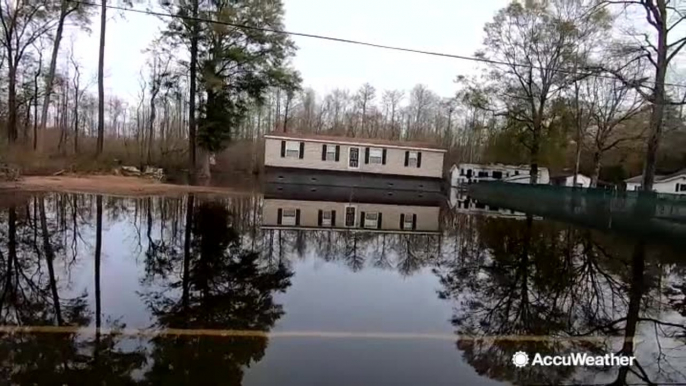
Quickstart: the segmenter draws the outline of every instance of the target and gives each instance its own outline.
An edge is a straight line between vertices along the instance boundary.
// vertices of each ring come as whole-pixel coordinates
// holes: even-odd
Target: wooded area
[[[681,71],[676,60],[686,42],[681,23],[686,2],[665,0],[616,1],[590,0],[515,1],[499,11],[484,28],[483,49],[475,54],[481,61],[478,76],[456,76],[454,95],[440,96],[421,83],[410,90],[377,90],[372,82],[318,96],[291,64],[297,48],[283,27],[283,2],[183,0],[165,6],[167,28],[158,36],[151,36],[147,67],[140,69],[140,91],[136,100],[104,93],[108,14],[126,14],[119,3],[79,1],[1,0],[0,124],[2,136],[0,157],[40,174],[56,168],[105,168],[121,162],[138,166],[154,165],[176,170],[186,169],[208,177],[210,153],[218,153],[218,170],[258,171],[261,158],[261,136],[270,130],[335,134],[348,136],[431,141],[449,148],[448,162],[530,163],[534,177],[539,164],[554,170],[580,170],[599,180],[615,182],[646,171],[644,185],[651,186],[655,175],[686,167],[686,131],[683,123],[686,86],[679,83]],[[100,36],[99,73],[88,75],[75,57],[73,43],[63,40],[66,29],[91,29]]]

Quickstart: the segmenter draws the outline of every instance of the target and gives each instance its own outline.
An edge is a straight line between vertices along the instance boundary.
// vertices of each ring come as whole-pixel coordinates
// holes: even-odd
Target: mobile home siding
[[[300,142],[304,144],[304,152],[303,159],[283,157],[282,144],[282,139],[265,138],[265,166],[301,168],[309,169],[343,171],[425,177],[442,178],[443,158],[444,152],[430,149],[421,150],[421,162],[420,167],[413,167],[405,166],[406,149],[387,147],[380,145],[354,145],[340,144],[340,156],[338,161],[328,161],[322,160],[322,151],[323,145],[337,145],[333,143],[309,142],[305,139],[293,139],[288,141]],[[377,148],[386,149],[386,164],[377,164],[365,163],[366,148]],[[348,168],[348,155],[350,147],[360,147],[359,157],[360,161],[359,168]]]
[[[401,214],[416,214],[416,231],[439,231],[439,207],[390,205],[368,204],[361,203],[349,204],[335,202],[317,201],[284,200],[280,199],[265,199],[263,206],[263,226],[278,226],[278,212],[282,209],[300,209],[300,227],[319,227],[319,210],[336,210],[336,228],[343,228],[345,219],[345,207],[351,205],[356,206],[356,228],[361,228],[359,220],[361,212],[377,212],[382,214],[380,230],[397,231],[401,230],[400,225]]]

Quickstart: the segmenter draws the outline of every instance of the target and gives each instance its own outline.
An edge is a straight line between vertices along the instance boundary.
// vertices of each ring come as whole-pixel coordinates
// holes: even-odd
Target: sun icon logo
[[[519,351],[514,354],[512,358],[512,361],[515,366],[519,368],[525,367],[529,362],[529,358],[527,354],[525,352]]]

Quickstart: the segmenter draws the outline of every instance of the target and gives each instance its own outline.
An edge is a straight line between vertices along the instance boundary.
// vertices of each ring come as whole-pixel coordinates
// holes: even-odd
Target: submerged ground
[[[0,377],[14,384],[236,384],[253,385],[353,384],[436,385],[557,384],[652,384],[686,382],[686,257],[680,247],[546,220],[458,213],[445,207],[440,212],[438,234],[262,228],[264,199],[261,194],[228,194],[207,188],[170,187],[142,180],[111,177],[105,179],[49,178],[24,181],[33,187],[0,196]],[[510,359],[516,351],[560,355],[577,352],[597,354],[627,352],[637,357],[637,365],[623,368],[540,367],[515,368]],[[89,193],[37,192],[48,189],[81,190]],[[132,186],[136,189],[133,197],[118,197]],[[116,188],[104,183],[112,178],[119,182]]]

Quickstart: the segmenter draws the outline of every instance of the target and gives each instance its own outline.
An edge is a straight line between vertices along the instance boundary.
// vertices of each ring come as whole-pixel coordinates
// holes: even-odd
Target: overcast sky
[[[507,4],[507,0],[452,1],[440,0],[284,0],[286,13],[285,22],[287,30],[425,50],[472,56],[482,42],[484,24],[492,19],[496,11]],[[455,90],[454,80],[457,75],[475,73],[475,64],[467,61],[386,50],[308,38],[294,37],[298,50],[293,62],[295,68],[301,72],[305,86],[314,88],[320,95],[336,88],[356,89],[365,82],[370,82],[377,90],[392,89],[409,89],[421,82],[442,96],[451,96]],[[146,48],[164,23],[154,16],[126,12],[123,17],[110,10],[111,19],[107,26],[105,91],[130,100],[134,99],[139,91],[139,73],[145,64],[146,56],[140,52]],[[77,56],[92,76],[96,75],[99,37],[99,23],[91,25],[92,34],[78,33],[75,38],[75,50]],[[145,10],[145,4],[138,3],[134,7]],[[63,53],[71,43],[66,39]]]

